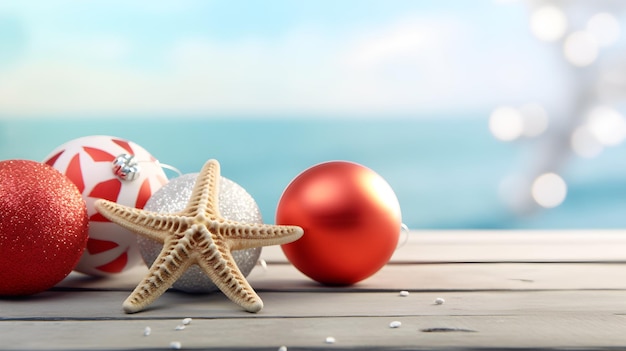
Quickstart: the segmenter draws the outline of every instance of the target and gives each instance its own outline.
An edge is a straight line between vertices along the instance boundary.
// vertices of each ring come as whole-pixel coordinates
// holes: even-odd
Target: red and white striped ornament
[[[86,248],[75,270],[82,273],[98,276],[112,275],[123,272],[141,263],[142,259],[135,235],[129,231],[109,221],[98,213],[93,205],[96,200],[102,198],[127,206],[142,208],[155,191],[167,183],[167,178],[159,162],[142,147],[131,141],[116,137],[96,135],[83,137],[72,140],[58,147],[49,154],[43,162],[57,169],[75,183],[86,203],[90,223],[89,236]]]

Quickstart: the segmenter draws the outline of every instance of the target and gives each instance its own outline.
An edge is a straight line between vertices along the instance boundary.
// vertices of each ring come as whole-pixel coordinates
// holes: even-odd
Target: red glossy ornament
[[[310,278],[324,284],[333,285],[349,285],[360,281],[374,274],[388,262],[396,248],[401,228],[401,212],[397,197],[387,182],[379,175],[370,169],[358,164],[344,161],[333,161],[316,165],[299,174],[285,189],[279,201],[276,216],[276,224],[297,225],[303,228],[304,236],[295,242],[282,245],[283,252],[294,266]]]
[[[0,161],[0,295],[29,295],[49,289],[69,274],[78,262],[84,250],[88,236],[88,221],[86,205],[77,188],[68,178],[53,168],[43,163],[25,160]]]

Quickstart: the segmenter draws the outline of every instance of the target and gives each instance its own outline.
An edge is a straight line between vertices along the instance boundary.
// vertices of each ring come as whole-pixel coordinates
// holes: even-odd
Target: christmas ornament
[[[142,262],[141,257],[135,236],[129,231],[110,222],[96,211],[94,204],[96,200],[102,198],[128,206],[142,208],[155,191],[167,182],[167,178],[159,162],[143,148],[133,142],[110,136],[87,136],[72,140],[56,148],[44,161],[63,173],[76,184],[86,203],[90,222],[89,237],[86,249],[75,270],[89,275],[102,276],[120,273]]]
[[[262,219],[260,211],[254,199],[240,185],[222,176],[219,182],[218,200],[220,213],[226,219],[237,222],[262,224]],[[159,213],[176,213],[184,210],[191,195],[198,173],[191,173],[172,179],[149,199],[144,208],[147,211]],[[202,271],[197,265],[193,265],[173,284],[173,288],[191,293],[205,293],[218,290],[214,283]],[[232,255],[239,269],[244,276],[248,275],[256,264],[261,253],[261,246],[249,249],[233,251]],[[163,245],[153,240],[138,235],[139,248],[145,262],[151,266],[162,250]]]
[[[372,275],[385,265],[391,257],[397,245],[401,227],[401,213],[399,204],[394,192],[386,181],[379,175],[370,169],[358,164],[344,161],[333,161],[314,166],[299,174],[285,189],[279,201],[275,223],[301,226],[305,233],[302,239],[282,246],[283,251],[291,263],[304,274],[321,283],[332,285],[349,285],[362,280]]]
[[[283,244],[300,238],[303,233],[300,227],[244,223],[226,219],[221,214],[219,208],[220,170],[219,163],[215,160],[209,160],[198,175],[190,198],[184,210],[173,214],[157,213],[125,206],[106,200],[97,200],[95,204],[98,211],[112,221],[141,235],[162,243],[164,247],[159,256],[152,265],[148,274],[122,305],[128,314],[141,311],[161,295],[193,264],[198,264],[202,270],[226,296],[249,312],[257,312],[263,308],[262,301],[248,283],[234,260],[231,251],[271,245]]]
[[[0,162],[0,268],[0,295],[29,295],[49,289],[69,274],[77,263],[82,254],[86,244],[88,235],[88,222],[86,206],[76,186],[66,177],[51,167],[42,163],[24,160],[9,160]]]

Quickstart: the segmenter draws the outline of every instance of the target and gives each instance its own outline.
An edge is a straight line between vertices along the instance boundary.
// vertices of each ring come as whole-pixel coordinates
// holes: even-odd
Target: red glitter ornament
[[[0,268],[0,295],[28,295],[40,292],[51,288],[69,274],[78,262],[84,250],[88,236],[88,221],[86,204],[76,186],[65,176],[53,168],[43,163],[25,160],[0,161]]]
[[[401,213],[399,204],[394,192],[386,181],[379,175],[370,169],[358,164],[344,161],[334,161],[320,164],[307,169],[295,178],[286,188],[279,201],[276,217],[277,224],[296,225],[303,228],[304,236],[296,241],[282,246],[283,251],[291,263],[304,274],[316,281],[330,285],[351,285],[374,274],[388,262],[396,248],[401,228]]]

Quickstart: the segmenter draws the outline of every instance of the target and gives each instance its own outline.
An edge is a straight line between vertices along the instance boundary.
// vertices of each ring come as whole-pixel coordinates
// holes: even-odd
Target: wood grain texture
[[[168,349],[171,341],[179,341],[184,349],[220,350],[237,349],[258,349],[277,350],[281,346],[287,346],[288,350],[311,349],[449,349],[544,349],[612,349],[616,345],[626,345],[626,321],[620,316],[585,316],[585,323],[581,323],[580,316],[564,315],[543,316],[472,316],[422,316],[401,318],[402,326],[398,328],[389,328],[389,323],[395,319],[383,317],[345,318],[338,317],[316,318],[254,318],[243,322],[237,319],[196,319],[182,331],[176,331],[177,320],[70,321],[47,322],[45,329],[40,326],[41,322],[0,322],[0,327],[3,331],[3,345],[15,350],[51,350],[104,349],[115,350],[144,349]],[[471,330],[474,332],[422,332],[430,328]],[[153,329],[150,336],[142,335],[146,325]],[[337,342],[329,346],[325,341],[331,335]],[[37,336],[24,339],[24,335]]]
[[[581,289],[626,289],[626,264],[612,263],[481,263],[465,264],[459,263],[437,264],[388,264],[373,276],[354,285],[345,287],[325,286],[312,281],[291,265],[280,263],[270,263],[266,269],[256,266],[247,278],[256,291],[330,291],[347,292],[370,291],[390,291],[409,290],[413,291],[496,290],[558,290]],[[144,269],[136,269],[122,276],[109,279],[92,279],[77,274],[69,277],[57,286],[58,289],[131,291],[141,279]]]
[[[139,267],[114,278],[97,279],[74,273],[52,290],[29,297],[0,299],[0,350],[130,350],[169,349],[171,341],[179,341],[183,349],[224,350],[254,349],[277,350],[282,344],[290,350],[309,349],[485,350],[573,350],[617,350],[626,346],[626,236],[619,231],[591,233],[576,232],[436,232],[412,233],[407,243],[398,250],[392,261],[371,278],[350,287],[327,287],[311,281],[287,262],[278,247],[262,251],[269,268],[256,267],[248,278],[266,305],[258,314],[249,314],[219,293],[192,295],[170,290],[143,312],[131,315],[123,313],[122,303],[148,268]],[[174,330],[186,316],[193,318],[193,322],[181,331]],[[335,344],[324,343],[328,335],[337,339]],[[142,334],[147,325],[153,330],[149,337]],[[392,321],[402,322],[399,328],[388,327]],[[445,298],[445,303],[436,305],[435,298]],[[400,296],[401,289],[409,291],[408,296]]]
[[[181,319],[187,317],[217,319],[238,319],[243,322],[256,318],[301,318],[389,316],[490,316],[513,315],[521,316],[559,314],[604,315],[626,315],[626,302],[623,291],[546,291],[524,292],[520,291],[500,292],[433,292],[411,293],[407,298],[391,292],[362,292],[358,293],[326,292],[268,292],[260,294],[267,306],[257,314],[246,313],[228,300],[223,294],[193,295],[181,293],[167,293],[150,308],[139,314],[125,315],[120,306],[126,295],[120,292],[81,291],[77,292],[47,292],[37,299],[0,300],[1,321],[108,320]],[[435,305],[434,300],[438,297],[446,299],[444,305]]]
[[[626,262],[626,230],[601,230],[537,231],[521,230],[507,231],[485,230],[442,230],[440,231],[413,231],[401,239],[398,248],[391,259],[391,263],[437,263],[446,262],[469,263],[494,262]],[[279,246],[265,247],[262,256],[267,262],[287,262]]]
[[[100,349],[167,348],[170,341],[179,341],[187,348],[217,349],[232,348],[275,348],[285,344],[289,349],[333,347],[340,348],[391,347],[395,348],[486,347],[592,348],[626,345],[626,307],[623,291],[486,292],[413,293],[406,297],[388,293],[263,293],[267,308],[258,314],[250,314],[236,308],[223,295],[191,296],[184,294],[165,294],[161,300],[143,313],[129,316],[122,312],[118,302],[124,297],[120,292],[52,292],[40,300],[7,306],[6,302],[2,302],[3,317],[0,321],[4,349],[74,349],[95,348]],[[184,317],[193,317],[192,323],[180,332],[175,330]],[[335,345],[327,345],[324,341],[328,335],[338,339]],[[433,300],[441,295],[447,301],[442,305],[434,305]],[[388,327],[393,320],[403,324],[397,329]],[[151,336],[142,336],[146,325],[152,329]]]

